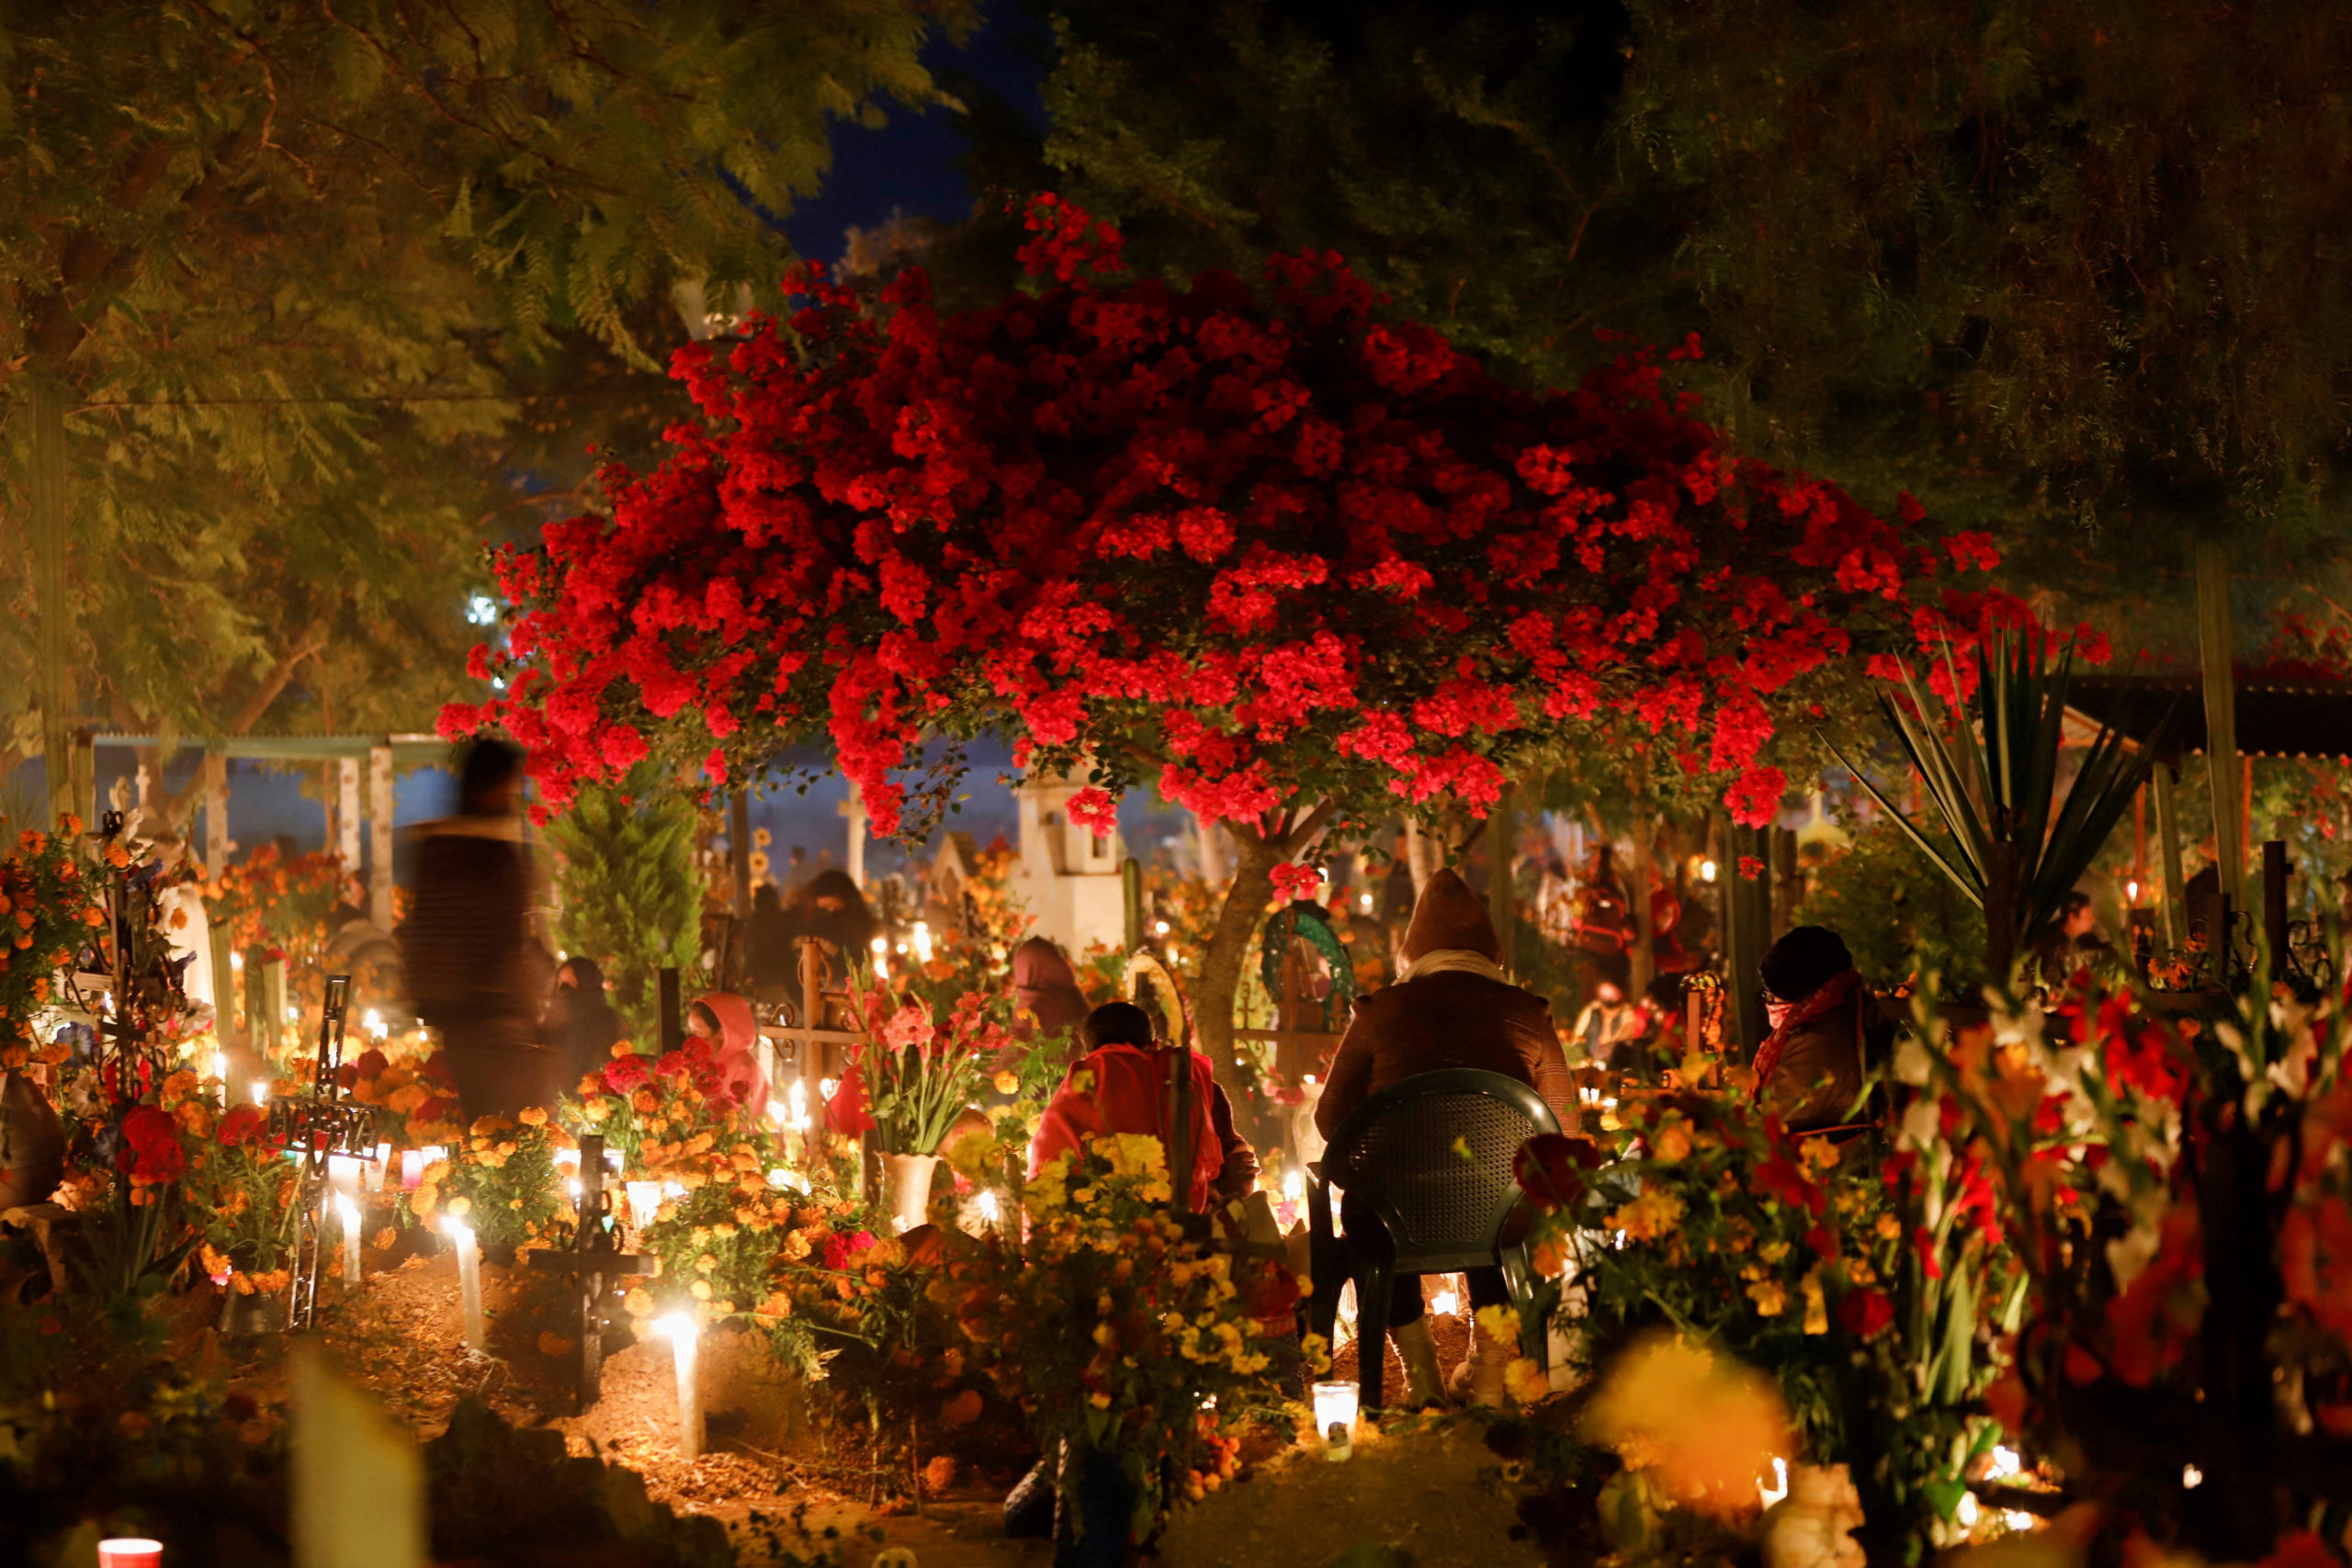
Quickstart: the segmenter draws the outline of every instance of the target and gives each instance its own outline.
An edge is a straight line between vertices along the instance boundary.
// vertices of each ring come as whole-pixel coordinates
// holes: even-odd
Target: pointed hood
[[[1455,871],[1445,869],[1433,874],[1419,897],[1400,953],[1408,964],[1438,950],[1471,951],[1498,964],[1502,956],[1500,944],[1485,903]]]

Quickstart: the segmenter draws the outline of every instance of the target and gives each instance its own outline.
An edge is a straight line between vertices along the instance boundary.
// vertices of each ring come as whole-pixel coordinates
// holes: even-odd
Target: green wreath
[[[1343,943],[1322,905],[1300,899],[1275,913],[1268,921],[1261,935],[1261,977],[1269,996],[1279,1003],[1282,993],[1282,960],[1293,940],[1304,939],[1327,960],[1332,978],[1330,992],[1322,1004],[1322,1024],[1325,1032],[1336,1032],[1335,1019],[1344,1022],[1355,993],[1354,971]]]

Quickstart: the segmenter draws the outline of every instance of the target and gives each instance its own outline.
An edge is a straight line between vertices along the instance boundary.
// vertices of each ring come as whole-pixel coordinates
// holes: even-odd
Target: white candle
[[[269,1096],[268,1084],[265,1081],[257,1081],[252,1086],[252,1090],[254,1105],[266,1107]]]
[[[343,1228],[344,1252],[343,1257],[344,1277],[346,1284],[356,1287],[361,1280],[361,1246],[360,1235],[361,1213],[357,1203],[351,1197],[338,1194],[335,1202]]]
[[[453,1219],[444,1219],[444,1229],[456,1245],[460,1281],[464,1342],[469,1349],[480,1354],[487,1349],[480,1273],[480,1251],[471,1227]]]
[[[639,1180],[625,1183],[632,1224],[640,1229],[651,1223],[660,1200],[661,1189],[657,1182]]]
[[[1317,1431],[1325,1443],[1327,1458],[1337,1460],[1348,1457],[1359,1404],[1358,1385],[1352,1382],[1330,1382],[1313,1384],[1312,1400]]]
[[[407,1149],[401,1152],[401,1185],[403,1191],[413,1191],[420,1188],[423,1166],[423,1156],[421,1151],[414,1149]]]
[[[227,1059],[225,1051],[214,1050],[211,1058],[211,1078],[226,1087]]]
[[[696,1377],[697,1327],[692,1316],[682,1313],[666,1316],[656,1323],[655,1329],[673,1343],[677,1383],[681,1455],[689,1464],[698,1459],[703,1442],[703,1420]]]

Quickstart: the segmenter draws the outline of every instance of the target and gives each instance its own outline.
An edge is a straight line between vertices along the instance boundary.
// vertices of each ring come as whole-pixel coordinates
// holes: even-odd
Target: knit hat
[[[1485,904],[1454,870],[1447,869],[1433,874],[1419,896],[1400,952],[1408,963],[1440,950],[1467,950],[1500,963],[1501,946]]]
[[[1770,947],[1758,967],[1764,987],[1777,999],[1789,1003],[1800,1002],[1838,976],[1854,967],[1852,956],[1838,933],[1821,925],[1794,927]]]

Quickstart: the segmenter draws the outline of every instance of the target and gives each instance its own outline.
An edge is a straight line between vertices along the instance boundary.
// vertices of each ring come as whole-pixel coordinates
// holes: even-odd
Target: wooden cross
[[[580,1369],[576,1389],[577,1413],[585,1413],[600,1401],[602,1347],[605,1322],[601,1300],[606,1280],[652,1273],[656,1261],[651,1256],[620,1252],[605,1185],[604,1137],[594,1134],[580,1136],[580,1191],[574,1247],[568,1251],[540,1250],[527,1254],[530,1267],[575,1276],[578,1289]]]

